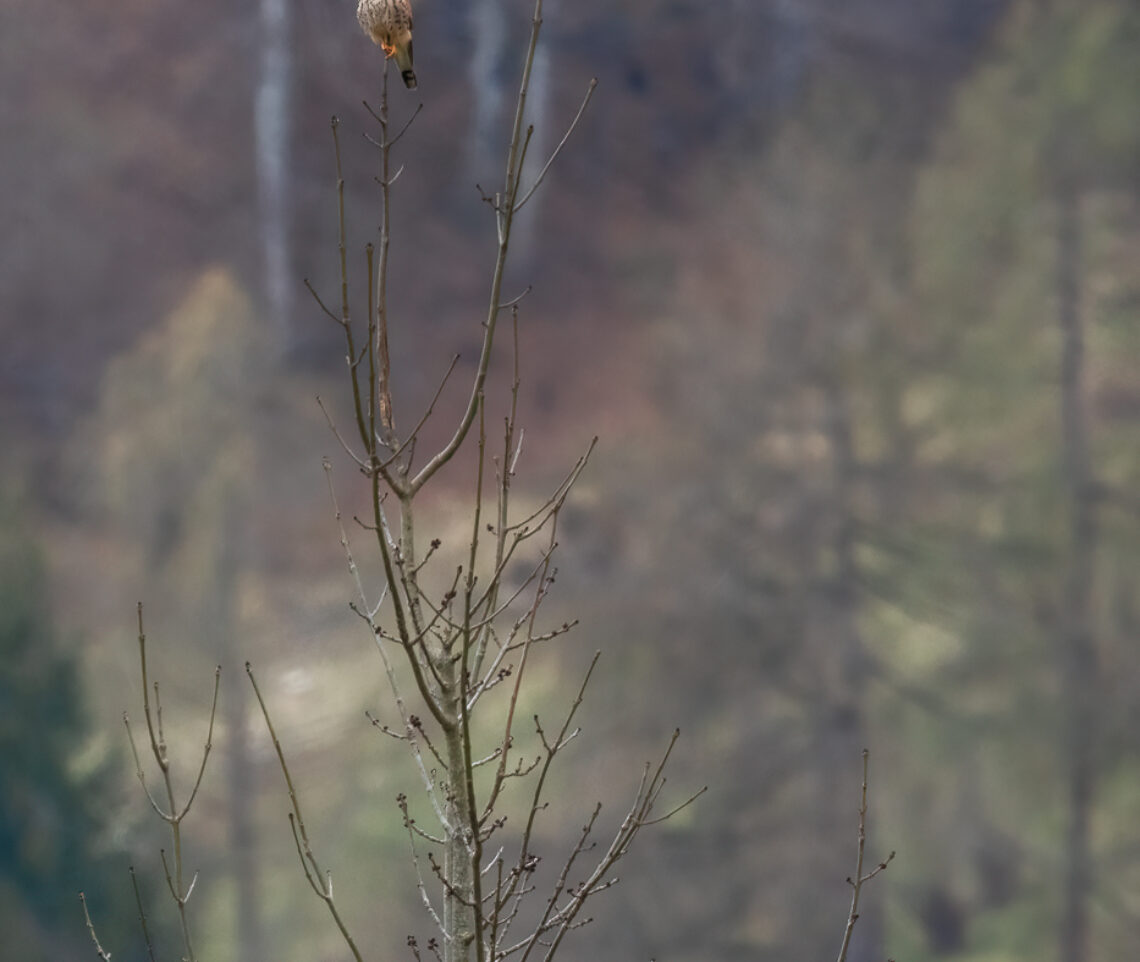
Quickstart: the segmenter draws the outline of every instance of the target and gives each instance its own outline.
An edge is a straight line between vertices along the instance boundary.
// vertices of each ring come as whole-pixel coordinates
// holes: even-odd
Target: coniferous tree
[[[32,962],[78,959],[91,951],[75,894],[82,888],[104,917],[117,918],[126,928],[135,909],[124,856],[115,852],[109,833],[114,808],[112,790],[116,759],[88,742],[88,727],[78,660],[53,627],[46,569],[37,547],[12,519],[10,509],[0,520],[0,759],[0,918],[5,956]]]

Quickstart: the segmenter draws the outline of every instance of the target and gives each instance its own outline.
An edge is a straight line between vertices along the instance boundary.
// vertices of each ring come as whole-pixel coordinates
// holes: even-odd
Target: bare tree
[[[603,844],[600,802],[584,813],[585,824],[558,867],[545,873],[537,823],[548,804],[553,762],[580,733],[575,722],[599,655],[554,719],[533,710],[526,688],[538,650],[572,630],[573,622],[545,625],[541,611],[554,583],[559,516],[595,445],[591,442],[548,496],[517,510],[512,485],[523,451],[524,432],[519,422],[519,314],[523,296],[504,295],[504,280],[517,216],[530,203],[588,107],[597,81],[590,81],[580,107],[551,153],[527,164],[539,139],[526,121],[544,7],[536,0],[513,116],[502,186],[484,199],[493,213],[496,245],[480,345],[467,398],[444,442],[421,461],[422,433],[459,362],[454,357],[426,411],[406,431],[398,418],[391,380],[389,289],[390,210],[397,170],[393,154],[414,119],[395,131],[389,114],[387,62],[376,109],[368,108],[376,125],[381,213],[378,243],[366,246],[368,304],[365,324],[359,324],[350,306],[345,206],[338,119],[333,120],[339,218],[340,306],[334,312],[309,288],[344,337],[354,425],[349,437],[329,423],[366,482],[369,518],[359,522],[384,573],[380,585],[369,586],[354,558],[356,549],[340,513],[330,462],[326,468],[339,534],[357,594],[351,605],[376,645],[400,725],[392,729],[373,718],[375,727],[406,744],[436,825],[428,829],[413,815],[416,805],[403,794],[398,798],[422,901],[438,930],[425,947],[442,961],[553,958],[570,931],[590,921],[581,911],[591,896],[616,884],[615,868],[643,828],[669,817],[702,792],[661,811],[665,766],[679,733],[674,732],[661,756],[631,779],[632,801]],[[178,910],[185,959],[196,958],[187,906],[196,882],[185,877],[181,825],[196,800],[212,742],[217,682],[205,751],[188,799],[176,798],[156,685],[151,701],[140,606],[139,649],[148,736],[167,794],[163,802],[149,791],[137,749],[135,766],[153,809],[170,827],[174,852],[162,855],[170,894]],[[419,533],[421,496],[447,465],[470,460],[474,473],[467,537],[455,549]],[[305,876],[332,916],[354,959],[364,958],[335,900],[332,879],[313,849],[297,790],[262,691],[248,662],[247,673],[277,753],[291,805],[290,824]],[[513,364],[500,400],[506,409],[499,442],[492,440],[486,398],[496,336],[507,318]],[[218,578],[232,577],[232,557],[217,557]],[[253,950],[260,936],[253,928],[243,933],[244,947]],[[99,956],[108,958],[88,917],[89,930]],[[419,959],[420,944],[410,937],[410,950]],[[241,727],[239,708],[229,727]]]
[[[329,423],[368,485],[369,518],[359,523],[384,571],[381,585],[367,585],[339,507],[335,507],[340,537],[358,595],[352,605],[376,645],[399,719],[399,727],[376,726],[407,745],[436,824],[426,829],[410,812],[407,795],[399,798],[423,902],[438,931],[426,948],[444,961],[553,958],[569,931],[590,921],[581,912],[589,897],[615,884],[614,868],[643,828],[668,817],[697,795],[661,814],[664,769],[677,733],[657,763],[645,765],[624,816],[604,846],[594,841],[601,805],[594,807],[543,897],[536,897],[540,882],[536,824],[547,803],[551,765],[579,732],[574,722],[598,656],[557,722],[532,713],[534,752],[522,749],[525,687],[537,649],[567,633],[574,624],[544,625],[540,612],[555,580],[558,520],[568,495],[586,465],[593,442],[544,501],[516,511],[512,486],[522,453],[524,433],[519,423],[518,322],[523,295],[508,297],[502,289],[517,216],[533,197],[585,111],[596,84],[590,82],[581,106],[552,153],[528,167],[528,155],[538,139],[526,118],[544,5],[537,0],[516,100],[502,187],[484,198],[494,215],[496,245],[481,345],[466,401],[444,443],[423,459],[417,458],[425,426],[459,360],[453,359],[426,411],[404,430],[391,385],[389,286],[390,210],[398,168],[392,154],[416,116],[397,130],[390,119],[386,64],[377,109],[368,108],[377,126],[381,215],[378,244],[366,247],[368,305],[366,326],[358,325],[351,307],[338,120],[332,121],[336,148],[341,292],[339,311],[314,298],[344,336],[354,424],[348,433]],[[423,493],[462,449],[472,449],[475,464],[468,536],[457,549],[421,534]],[[327,906],[355,958],[362,957],[335,902],[332,881],[313,850],[284,750],[273,736],[293,807],[291,824],[307,880]],[[487,424],[488,377],[495,340],[505,317],[511,325],[513,363],[500,442],[493,441]],[[521,810],[508,815],[508,785],[526,782]],[[248,669],[270,730],[274,731],[269,706]],[[338,503],[330,465],[326,464],[332,501]]]
[[[452,359],[426,409],[405,423],[392,387],[389,249],[394,186],[401,171],[396,153],[415,118],[396,126],[389,111],[387,62],[374,110],[381,219],[377,244],[366,246],[367,308],[363,322],[351,305],[345,183],[341,167],[340,120],[333,119],[338,211],[339,306],[332,309],[310,286],[314,299],[344,339],[352,427],[343,431],[329,413],[330,427],[363,480],[369,508],[354,530],[342,515],[331,462],[324,463],[338,532],[355,591],[351,606],[376,648],[398,724],[391,727],[372,716],[374,727],[405,745],[421,787],[422,803],[401,794],[396,801],[406,829],[419,897],[437,931],[423,946],[412,936],[407,944],[418,961],[423,950],[444,962],[553,959],[571,931],[590,922],[583,909],[592,896],[617,884],[616,867],[644,828],[663,821],[694,801],[705,789],[665,803],[665,769],[679,734],[675,730],[658,759],[631,774],[631,799],[611,829],[604,829],[601,802],[583,811],[584,823],[561,859],[546,865],[539,822],[551,799],[553,763],[580,734],[576,722],[599,657],[596,653],[562,707],[536,712],[528,685],[539,653],[574,628],[574,622],[547,623],[543,609],[555,582],[559,519],[595,445],[591,442],[547,497],[519,508],[514,483],[523,453],[520,401],[519,321],[524,298],[503,293],[516,217],[533,198],[583,116],[596,86],[591,80],[579,109],[550,153],[527,164],[539,138],[526,121],[544,5],[536,0],[510,131],[502,185],[484,198],[493,216],[495,245],[480,347],[463,405],[441,443],[425,455],[427,425],[459,364]],[[245,668],[274,747],[290,800],[289,822],[304,877],[327,909],[354,960],[366,957],[335,897],[332,875],[314,847],[293,774],[269,705],[249,662]],[[151,803],[174,833],[176,858],[167,878],[182,924],[187,959],[195,958],[186,906],[195,883],[184,880],[179,828],[197,793],[206,759],[185,805],[175,804],[161,725],[144,704],[154,754],[170,793],[167,806]],[[466,532],[455,546],[425,531],[424,493],[449,465],[472,472]],[[847,958],[863,885],[887,866],[865,871],[866,753],[852,901],[839,958]],[[851,430],[837,394],[833,442],[837,449],[837,502],[847,504]],[[509,379],[489,404],[496,337],[505,329],[511,360]],[[841,511],[837,539],[846,565],[852,565],[848,514]],[[383,576],[372,585],[356,560],[362,549],[378,560]],[[496,402],[506,410],[498,430],[490,429]],[[846,594],[837,621],[854,622]],[[140,658],[146,687],[146,654],[140,614]],[[218,557],[219,578],[232,570],[232,558]],[[417,816],[421,805],[431,813],[430,823]],[[89,921],[99,955],[107,958]]]
[[[188,907],[198,880],[197,872],[187,879],[188,868],[183,847],[183,823],[190,813],[199,794],[212,746],[221,675],[220,668],[215,669],[212,701],[202,756],[189,791],[182,800],[175,786],[172,754],[167,740],[158,681],[154,681],[152,689],[147,658],[146,637],[143,621],[143,608],[140,603],[137,610],[139,661],[142,683],[143,713],[150,750],[161,777],[162,787],[157,796],[148,784],[140,752],[128,715],[123,716],[138,779],[153,811],[168,827],[171,840],[170,852],[163,848],[160,853],[167,889],[176,907],[184,952],[183,958],[189,962],[197,962]],[[133,867],[130,872],[135,891],[141,928],[148,956],[152,961],[156,957]],[[99,959],[109,960],[112,954],[101,945],[88,911],[85,896],[81,891],[79,896],[88,930]]]

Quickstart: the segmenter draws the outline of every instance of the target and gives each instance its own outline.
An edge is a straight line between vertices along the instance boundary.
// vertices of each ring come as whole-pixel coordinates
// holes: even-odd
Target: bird
[[[387,57],[394,57],[406,87],[413,90],[418,86],[413,67],[412,25],[413,20],[410,0],[358,0],[357,18],[364,32],[383,49]]]

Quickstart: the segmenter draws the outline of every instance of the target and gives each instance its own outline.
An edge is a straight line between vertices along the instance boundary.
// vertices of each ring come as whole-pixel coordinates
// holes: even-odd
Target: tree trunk
[[[1081,265],[1082,253],[1079,193],[1066,185],[1058,194],[1057,280],[1059,321],[1062,337],[1061,376],[1061,416],[1063,435],[1063,461],[1069,517],[1069,545],[1065,569],[1060,631],[1060,664],[1065,704],[1066,736],[1064,744],[1068,808],[1064,856],[1063,897],[1060,937],[1060,962],[1086,962],[1089,939],[1089,899],[1092,883],[1090,828],[1095,786],[1097,659],[1093,634],[1092,602],[1098,532],[1089,453],[1085,390],[1084,333],[1081,312]]]
[[[470,137],[471,178],[480,183],[500,175],[501,140],[496,135],[496,125],[503,113],[505,94],[502,70],[508,27],[501,0],[474,0],[471,6],[471,29],[472,33],[471,56],[469,67],[472,95],[474,99]]]
[[[291,62],[289,41],[291,0],[260,0],[259,26],[261,42],[260,70],[254,108],[255,151],[258,193],[258,216],[263,265],[263,297],[277,334],[287,338],[290,328],[291,285],[288,216],[289,97]]]

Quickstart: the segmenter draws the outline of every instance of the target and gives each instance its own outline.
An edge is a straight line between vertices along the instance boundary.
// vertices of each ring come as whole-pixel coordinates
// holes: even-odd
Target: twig
[[[316,395],[316,401],[330,429],[346,454],[363,470],[367,470],[369,466],[367,462],[356,454],[351,448],[347,441],[344,439],[319,395]]]
[[[863,873],[864,856],[866,836],[867,794],[869,751],[865,748],[862,753],[863,763],[863,773],[859,813],[856,870],[854,875],[846,880],[852,889],[852,898],[841,947],[837,962],[845,962],[854,928],[859,916],[858,909],[862,886],[885,869],[895,856],[895,851],[891,852],[887,858],[867,874]]]
[[[260,707],[284,777],[292,810],[289,817],[299,857],[307,879],[314,891],[325,903],[346,944],[357,962],[363,962],[362,957],[343,920],[334,902],[331,873],[322,872],[309,840],[301,811],[299,798],[294,786],[282,748],[271,719],[268,709],[252,671],[251,663],[246,661],[245,669]]]
[[[345,320],[334,313],[325,305],[322,299],[311,283],[308,278],[304,278],[304,284],[319,307],[332,321],[342,327],[345,325]]]
[[[385,672],[387,681],[406,731],[411,729],[411,715],[401,691],[394,666],[387,649],[382,642],[383,634],[374,617],[374,611],[379,609],[379,602],[374,610],[369,604],[360,573],[353,556],[351,545],[346,532],[332,479],[332,465],[326,461],[324,465],[330,498],[341,542],[352,577],[362,604],[367,614],[361,614],[368,623]],[[414,759],[436,814],[444,826],[448,822],[439,799],[432,779],[416,742],[412,740],[411,745]],[[389,582],[383,590],[381,602],[391,589]]]
[[[404,825],[409,834],[409,849],[417,880],[417,888],[426,910],[433,920],[439,930],[446,938],[448,934],[436,909],[432,903],[424,882],[419,856],[415,842],[416,833],[435,844],[441,842],[419,830],[409,815],[406,796],[401,793],[397,798],[397,804],[402,813]]]
[[[598,83],[597,78],[592,78],[584,98],[574,118],[566,130],[562,138],[537,176],[535,181],[520,200],[515,205],[513,210],[517,213],[527,203],[541,184],[550,168],[561,152],[581,120]]]
[[[181,931],[187,959],[191,962],[196,960],[186,908],[198,878],[196,871],[188,886],[184,885],[181,824],[189,812],[201,786],[210,752],[220,685],[220,665],[215,668],[213,697],[203,754],[193,786],[185,804],[179,807],[176,801],[167,746],[163,729],[159,685],[154,683],[154,707],[152,711],[149,693],[150,688],[146,655],[146,638],[143,622],[143,606],[139,602],[137,609],[138,642],[143,694],[143,709],[152,752],[163,778],[167,803],[165,812],[159,805],[147,787],[137,748],[126,713],[124,719],[136,767],[136,773],[154,810],[171,829],[173,869],[169,866],[164,849],[160,852],[170,893],[178,909]]]
[[[94,945],[98,957],[106,962],[109,962],[111,955],[102,948],[98,938],[88,911],[85,894],[81,891],[79,894],[79,900],[82,906],[87,929]]]
[[[129,866],[129,872],[139,914],[140,924],[150,962],[155,962],[155,957],[146,919],[145,911],[143,905],[135,871],[133,866]]]
[[[417,491],[452,458],[467,436],[475,418],[487,375],[502,297],[501,293],[508,255],[511,230],[519,191],[523,122],[529,86],[542,19],[542,0],[536,0],[529,45],[523,68],[508,154],[502,204],[496,207],[498,251],[492,277],[488,308],[484,325],[483,341],[467,406],[452,437],[420,470],[409,482],[409,493]],[[480,951],[479,962],[483,962]]]
[[[431,416],[448,380],[455,369],[459,359],[459,355],[454,355],[436,391],[423,414],[406,439],[399,443],[386,461],[381,464],[381,468],[385,468],[394,462],[403,454],[405,449],[414,444],[419,433]]]

